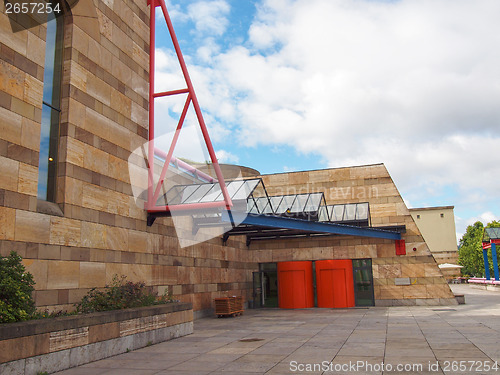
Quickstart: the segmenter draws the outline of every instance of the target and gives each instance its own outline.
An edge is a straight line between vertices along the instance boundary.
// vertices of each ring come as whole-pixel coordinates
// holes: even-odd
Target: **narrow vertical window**
[[[47,201],[55,202],[56,198],[57,164],[58,158],[59,128],[61,108],[61,86],[62,70],[63,30],[64,24],[61,4],[58,6],[59,12],[48,13],[44,73],[43,98],[41,129],[41,137],[39,162],[38,198]],[[58,2],[52,2],[54,8]]]

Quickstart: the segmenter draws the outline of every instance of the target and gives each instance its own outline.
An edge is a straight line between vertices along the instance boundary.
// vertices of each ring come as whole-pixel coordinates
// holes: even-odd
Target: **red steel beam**
[[[148,159],[149,166],[148,181],[148,196],[146,207],[149,212],[174,211],[181,211],[182,209],[176,206],[157,206],[156,202],[158,198],[170,163],[173,157],[173,152],[176,144],[190,104],[192,103],[211,159],[224,199],[224,202],[211,202],[188,205],[191,209],[196,209],[225,206],[228,210],[232,205],[231,200],[207,130],[198,100],[191,80],[170,18],[164,0],[147,0],[150,7],[150,53],[149,76],[150,80],[149,93],[149,136]],[[160,174],[160,179],[155,189],[154,185],[154,157],[155,153],[154,140],[154,98],[174,95],[188,93],[187,99],[169,150],[165,158],[165,163]],[[155,30],[156,24],[155,19],[156,7],[161,7],[169,32],[184,78],[186,82],[187,88],[157,93],[154,92],[155,74]]]

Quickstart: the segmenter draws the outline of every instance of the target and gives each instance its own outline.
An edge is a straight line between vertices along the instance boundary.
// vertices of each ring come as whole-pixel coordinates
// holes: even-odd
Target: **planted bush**
[[[31,273],[27,272],[23,264],[21,263],[22,259],[16,252],[12,251],[8,257],[0,256],[0,323],[21,321],[31,319],[36,310],[34,301],[32,297],[35,282]]]
[[[160,296],[153,292],[142,282],[135,282],[127,281],[124,275],[121,276],[115,275],[110,286],[107,286],[103,291],[96,288],[91,289],[82,299],[78,304],[75,304],[76,311],[80,313],[87,313],[122,309],[136,307],[147,306],[172,302],[171,296],[167,294]]]

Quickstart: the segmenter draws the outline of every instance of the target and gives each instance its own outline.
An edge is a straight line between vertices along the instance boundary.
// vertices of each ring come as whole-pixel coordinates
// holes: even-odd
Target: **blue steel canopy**
[[[229,236],[240,235],[246,235],[248,244],[254,240],[341,235],[380,238],[395,240],[401,239],[401,233],[405,230],[404,226],[377,228],[370,227],[370,211],[368,202],[326,205],[324,194],[319,192],[288,195],[268,196],[262,179],[257,178],[226,181],[226,186],[233,205],[231,212],[221,208],[213,212],[201,212],[193,214],[194,230],[204,227],[222,226],[227,228],[224,238],[225,242]],[[169,205],[183,205],[224,200],[219,183],[213,182],[184,185],[176,185],[159,198]]]

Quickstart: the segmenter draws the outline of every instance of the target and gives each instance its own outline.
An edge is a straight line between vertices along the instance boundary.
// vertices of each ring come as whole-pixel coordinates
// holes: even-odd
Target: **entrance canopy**
[[[261,178],[226,180],[228,195],[233,205],[230,211],[222,207],[217,210],[203,211],[187,211],[193,218],[193,231],[208,227],[224,227],[225,231],[223,238],[225,242],[230,236],[243,235],[247,236],[247,244],[255,240],[345,235],[380,238],[395,240],[401,239],[401,233],[405,231],[405,226],[379,227],[375,228],[370,226],[370,211],[369,202],[327,205],[323,192],[286,195],[269,196]],[[219,183],[213,182],[179,185],[174,186],[158,199],[157,205],[172,205],[182,207],[203,204],[214,204],[225,200]]]

